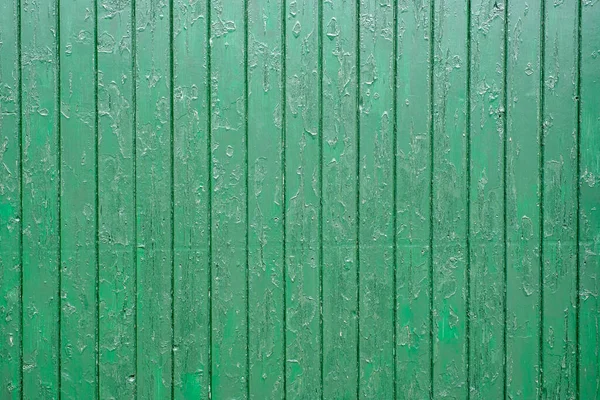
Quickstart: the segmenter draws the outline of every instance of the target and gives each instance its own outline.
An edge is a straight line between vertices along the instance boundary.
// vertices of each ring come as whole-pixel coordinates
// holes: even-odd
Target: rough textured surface
[[[519,2],[508,4],[508,58],[506,67],[507,81],[507,118],[506,183],[506,245],[507,249],[506,322],[506,389],[508,398],[525,399],[541,396],[539,389],[540,319],[540,273],[541,265],[540,198],[541,194],[540,175],[541,156],[540,81],[540,25],[541,19],[540,3],[527,4]]]
[[[39,2],[7,0],[0,4],[0,399],[336,399],[359,398],[384,399],[600,399],[600,110],[600,4],[596,1],[416,0],[51,0]]]

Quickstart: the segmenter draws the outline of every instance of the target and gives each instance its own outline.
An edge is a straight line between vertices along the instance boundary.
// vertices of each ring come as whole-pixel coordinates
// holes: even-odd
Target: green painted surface
[[[340,399],[355,398],[600,399],[600,257],[600,3],[592,1],[534,2],[479,0],[290,0],[180,1],[133,0],[5,1],[0,4],[0,393],[1,399],[210,399]]]

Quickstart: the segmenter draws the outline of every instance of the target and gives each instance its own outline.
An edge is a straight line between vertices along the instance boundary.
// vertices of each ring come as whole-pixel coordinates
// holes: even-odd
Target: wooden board
[[[432,183],[433,219],[432,234],[433,278],[432,282],[433,294],[432,304],[434,341],[432,357],[433,371],[433,397],[448,396],[459,398],[466,397],[469,390],[468,375],[469,294],[470,249],[468,237],[468,229],[470,225],[469,183],[470,179],[470,131],[468,114],[470,105],[469,58],[468,10],[461,1],[435,2],[433,25],[433,114]]]
[[[600,4],[582,2],[578,14],[579,24],[578,28],[579,40],[577,71],[579,77],[576,94],[579,99],[578,140],[578,171],[577,175],[579,192],[578,205],[578,281],[578,319],[577,390],[580,398],[600,399],[600,354],[597,350],[600,345],[600,302],[597,295],[600,289],[600,157],[600,111],[597,105],[600,101],[600,78],[598,71],[600,60],[598,49],[600,40],[600,27],[597,22],[600,17]]]
[[[394,377],[395,365],[394,361],[395,315],[394,309],[395,281],[394,233],[395,223],[390,223],[394,218],[395,151],[394,88],[395,77],[394,48],[394,9],[391,3],[386,4],[376,0],[361,0],[359,12],[359,106],[359,126],[360,138],[358,164],[359,193],[358,197],[359,207],[359,283],[360,288],[359,307],[360,311],[359,350],[359,397],[372,399],[393,398],[395,392]]]
[[[210,373],[210,263],[210,229],[208,224],[210,219],[209,132],[209,79],[208,48],[209,10],[207,1],[189,2],[179,1],[174,3],[173,14],[173,65],[174,173],[174,274],[173,318],[174,336],[173,371],[174,399],[208,398]]]
[[[321,105],[322,68],[320,46],[322,31],[320,24],[321,9],[317,0],[286,1],[285,88],[285,192],[286,272],[285,276],[286,292],[286,347],[285,351],[286,371],[286,382],[285,393],[291,398],[320,398],[322,391],[322,358],[323,354],[321,301],[322,269],[322,240],[321,173],[322,128]]]
[[[429,398],[432,388],[431,352],[432,348],[431,312],[432,256],[431,249],[432,219],[431,200],[432,170],[431,165],[433,121],[431,117],[433,88],[432,83],[433,42],[432,37],[432,1],[422,2],[400,1],[398,7],[396,21],[397,57],[395,114],[396,118],[396,233],[396,368],[396,394],[398,399]]]
[[[3,321],[0,325],[0,360],[0,397],[7,399],[19,399],[21,395],[22,369],[21,370],[22,328],[22,231],[21,217],[22,213],[21,158],[21,65],[21,48],[19,27],[20,15],[19,1],[8,1],[0,4],[0,40],[2,44],[0,59],[0,86],[2,90],[0,97],[0,254],[0,320]]]
[[[97,51],[98,63],[98,177],[99,301],[99,394],[101,398],[120,397],[126,399],[134,398],[136,392],[137,336],[136,332],[137,300],[136,187],[136,162],[135,63],[135,43],[134,39],[135,13],[130,2],[110,2],[98,3]]]
[[[502,398],[504,394],[505,368],[504,352],[505,303],[505,254],[506,250],[505,201],[506,118],[505,63],[507,59],[506,44],[506,2],[478,0],[471,2],[470,17],[470,106],[469,110],[470,170],[469,194],[470,204],[470,218],[469,235],[470,241],[469,308],[471,320],[469,331],[469,393],[472,398]]]
[[[212,287],[211,330],[212,362],[211,391],[213,398],[248,398],[249,392],[248,292],[249,288],[248,231],[248,135],[247,104],[248,94],[247,43],[247,2],[240,0],[229,2],[220,0],[211,2],[211,30],[209,38],[211,42],[211,168],[211,233]]]
[[[97,178],[98,174],[97,137],[98,131],[96,101],[97,86],[96,55],[96,11],[91,0],[79,0],[74,2],[60,2],[60,41],[59,46],[60,68],[60,159],[61,193],[60,197],[61,267],[60,275],[61,289],[60,342],[61,360],[60,386],[62,397],[71,399],[92,398],[97,397],[98,313],[98,257]]]
[[[359,210],[358,205],[360,196],[359,191],[359,81],[358,72],[360,64],[359,51],[359,12],[358,1],[340,0],[323,4],[321,45],[323,77],[322,88],[322,199],[322,290],[321,294],[323,326],[323,395],[326,399],[359,397],[359,367],[360,359],[359,336],[359,292],[360,272],[358,248]]]
[[[541,395],[539,383],[540,363],[540,276],[541,260],[540,255],[541,239],[540,220],[541,177],[540,173],[541,157],[540,46],[540,26],[542,15],[539,3],[527,6],[523,3],[510,3],[508,7],[508,57],[506,69],[507,79],[507,120],[506,181],[507,264],[506,309],[506,390],[508,398],[525,399]]]
[[[59,14],[57,2],[47,2],[42,5],[20,4],[21,16],[22,120],[21,146],[22,176],[21,181],[22,193],[23,245],[22,256],[22,327],[23,331],[22,352],[22,398],[58,398],[60,392],[61,338],[61,281],[60,277],[61,255],[61,208],[60,99]]]
[[[171,44],[172,10],[169,3],[157,3],[151,0],[136,0],[135,5],[135,88],[136,92],[135,117],[136,140],[135,145],[136,214],[137,278],[136,307],[137,363],[136,367],[137,395],[142,398],[170,398],[173,390],[173,355],[175,351],[173,332],[173,282],[174,276],[173,231],[173,143],[173,100],[172,48]]]
[[[285,285],[283,273],[285,254],[284,180],[283,121],[286,109],[283,85],[284,7],[280,2],[265,0],[248,0],[248,40],[247,44],[248,92],[247,130],[248,140],[247,168],[248,180],[248,226],[249,322],[249,395],[251,399],[283,398],[285,394],[285,339],[284,296]]]
[[[574,2],[545,6],[543,73],[542,77],[543,91],[543,138],[542,142],[543,156],[542,184],[543,192],[541,205],[543,246],[542,251],[542,330],[542,395],[547,398],[575,398],[577,391],[576,369],[577,269],[577,206],[578,120],[577,77],[578,55],[578,4]]]

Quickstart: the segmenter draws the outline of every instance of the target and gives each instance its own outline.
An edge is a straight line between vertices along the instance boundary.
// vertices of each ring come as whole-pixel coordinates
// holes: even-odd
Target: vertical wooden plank
[[[579,176],[579,280],[579,321],[578,325],[579,341],[578,373],[579,381],[578,393],[580,399],[596,399],[600,398],[600,340],[600,154],[600,87],[600,23],[600,2],[581,2],[580,7],[580,34],[579,61],[581,107],[580,111]]]
[[[323,3],[322,29],[323,75],[323,148],[322,165],[323,259],[323,383],[324,397],[328,399],[354,397],[358,395],[358,267],[357,231],[358,183],[357,179],[358,107],[358,86],[357,63],[358,38],[357,33],[358,15],[357,0],[337,0]]]
[[[101,0],[98,4],[98,115],[98,164],[99,242],[99,390],[100,398],[115,398],[130,399],[134,397],[136,385],[136,269],[135,168],[135,123],[134,119],[135,77],[132,66],[134,54],[133,39],[133,13],[131,1]]]
[[[578,6],[577,2],[556,3],[547,1],[545,7],[544,71],[543,82],[544,98],[543,133],[544,169],[542,186],[543,192],[543,327],[542,368],[543,372],[542,393],[545,398],[576,398],[576,351],[577,241],[577,167],[578,158],[577,137],[577,78]]]
[[[20,153],[21,123],[20,37],[19,32],[20,26],[19,1],[14,0],[0,3],[0,321],[0,378],[0,399],[18,399],[21,395],[21,378],[22,374],[21,361],[22,336],[21,325],[22,308],[21,297],[21,243],[22,229],[21,220],[22,216],[21,203],[21,157]]]
[[[172,262],[172,153],[171,110],[170,93],[172,77],[170,73],[170,8],[168,2],[156,2],[152,0],[137,0],[135,4],[136,76],[136,172],[137,208],[136,212],[137,226],[137,274],[138,278],[137,307],[137,324],[138,346],[137,366],[138,394],[140,398],[171,398],[172,372]]]
[[[96,283],[97,271],[96,242],[96,129],[95,12],[94,2],[90,0],[60,2],[60,84],[61,181],[61,283],[61,398],[71,399],[96,398],[96,383],[97,331]]]
[[[98,150],[99,252],[99,334],[100,367],[99,372],[99,392],[101,398],[133,398],[136,386],[136,295],[135,154],[134,143],[135,139],[134,104],[135,78],[132,67],[133,53],[133,13],[131,1],[121,2],[105,0],[98,4],[98,133],[99,137]]]
[[[23,171],[23,385],[23,398],[58,398],[60,389],[59,378],[59,343],[60,339],[59,328],[60,302],[59,293],[60,239],[59,187],[60,183],[59,114],[58,1],[39,3],[21,3],[22,66],[23,72],[23,133],[22,137]]]
[[[216,0],[211,3],[211,92],[212,146],[211,150],[212,168],[212,306],[212,397],[217,398],[247,398],[248,394],[247,288],[248,269],[247,248],[247,137],[246,24],[247,0],[228,1]]]
[[[249,236],[248,240],[249,286],[249,371],[250,399],[275,399],[284,397],[283,344],[283,294],[284,290],[283,273],[283,219],[282,140],[282,114],[284,105],[282,101],[282,46],[282,2],[270,0],[248,0],[248,58],[247,62],[248,74],[248,169],[249,179],[248,212]]]
[[[432,2],[400,0],[398,4],[397,31],[398,44],[397,55],[398,59],[396,116],[397,120],[397,202],[396,206],[397,234],[397,340],[396,344],[397,358],[397,396],[401,399],[429,398],[431,390],[431,326],[430,322],[431,278],[430,223],[431,219],[430,204],[432,127],[431,102],[431,30]]]
[[[174,5],[174,102],[174,185],[175,251],[174,324],[175,330],[174,373],[175,399],[208,398],[209,380],[209,357],[210,313],[208,293],[209,283],[209,211],[208,129],[209,79],[207,65],[208,35],[207,2],[203,0],[192,2],[178,0]]]
[[[434,397],[442,396],[467,397],[467,315],[466,304],[468,295],[466,278],[468,269],[467,236],[469,211],[468,206],[468,155],[467,148],[468,132],[466,117],[468,60],[467,49],[467,37],[468,21],[466,3],[459,1],[435,2],[434,39],[434,102],[433,199],[434,203],[433,216],[433,260],[434,272],[433,283],[434,291],[433,306],[435,339],[433,357],[434,373]]]
[[[540,2],[531,3],[511,2],[508,6],[508,45],[507,78],[508,85],[507,102],[507,201],[506,207],[507,217],[507,322],[506,354],[507,370],[507,398],[527,399],[539,396],[539,385],[540,271],[540,179],[539,173],[540,159],[540,32]]]
[[[504,317],[505,267],[504,225],[505,119],[504,60],[505,56],[504,25],[505,2],[493,0],[473,0],[471,4],[471,29],[470,135],[470,203],[471,214],[469,230],[470,240],[470,312],[471,322],[468,339],[470,343],[469,366],[470,397],[482,399],[499,398],[504,397]]]
[[[359,105],[360,115],[359,128],[361,136],[360,145],[359,174],[360,196],[359,200],[360,216],[359,225],[360,283],[360,315],[359,398],[390,399],[394,397],[394,350],[393,346],[394,330],[394,241],[392,221],[394,217],[394,91],[393,87],[394,79],[394,10],[391,2],[382,2],[378,0],[358,0],[360,4],[359,26],[360,76],[360,89]]]
[[[321,32],[319,24],[319,6],[316,0],[287,0],[286,7],[286,106],[285,118],[286,170],[285,182],[286,198],[286,300],[287,386],[286,395],[290,398],[321,398],[321,370],[320,293],[320,274],[321,270],[320,245],[321,212],[320,207],[320,185],[321,181],[320,144],[322,133],[319,129],[320,83],[319,39]]]

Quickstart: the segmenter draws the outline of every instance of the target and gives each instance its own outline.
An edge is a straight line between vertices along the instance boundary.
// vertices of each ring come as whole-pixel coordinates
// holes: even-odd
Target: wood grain
[[[506,168],[507,273],[506,299],[507,303],[506,376],[507,396],[517,399],[531,398],[541,396],[539,382],[540,322],[540,280],[541,260],[540,256],[541,236],[540,223],[541,179],[540,168],[541,164],[540,69],[540,28],[541,15],[540,4],[509,3],[508,8],[508,18],[507,107],[507,143]]]
[[[321,128],[321,98],[320,94],[322,75],[319,46],[322,30],[320,23],[320,9],[316,0],[291,0],[286,3],[286,51],[285,74],[286,78],[285,117],[285,177],[286,287],[286,395],[292,398],[320,398],[322,391],[322,360],[321,289],[322,279],[321,237],[322,229],[321,188],[321,149],[323,133]]]
[[[397,355],[396,394],[399,399],[426,398],[430,396],[432,388],[431,352],[432,348],[431,312],[432,256],[430,242],[432,231],[431,195],[432,175],[431,161],[432,137],[432,67],[433,56],[432,25],[433,6],[431,1],[417,2],[399,1],[396,21],[397,51],[397,96],[395,112],[397,122],[396,207],[397,234],[396,251],[396,349]]]
[[[358,221],[358,160],[359,86],[358,81],[359,55],[358,36],[359,10],[355,1],[340,0],[323,4],[322,25],[323,33],[321,42],[323,75],[322,94],[323,107],[322,180],[322,230],[323,277],[322,300],[323,324],[323,398],[351,398],[359,395],[359,292]]]
[[[22,167],[23,269],[23,315],[23,358],[22,362],[23,376],[22,398],[58,398],[60,391],[60,359],[61,339],[60,324],[61,308],[60,277],[61,255],[61,223],[60,200],[61,193],[60,115],[59,16],[57,1],[37,5],[21,3],[21,57],[22,79]]]
[[[173,314],[174,336],[174,399],[208,398],[210,378],[210,230],[209,223],[210,219],[209,132],[209,66],[208,62],[209,40],[209,10],[207,1],[188,2],[175,1],[173,11],[173,65],[174,173],[173,189],[174,211],[174,310]]]
[[[22,392],[22,370],[21,366],[22,332],[22,244],[21,201],[22,197],[21,162],[21,104],[20,27],[19,1],[8,1],[0,4],[0,41],[2,45],[0,56],[0,86],[2,90],[0,97],[0,169],[0,316],[0,328],[0,360],[0,397],[7,399],[19,399]]]

